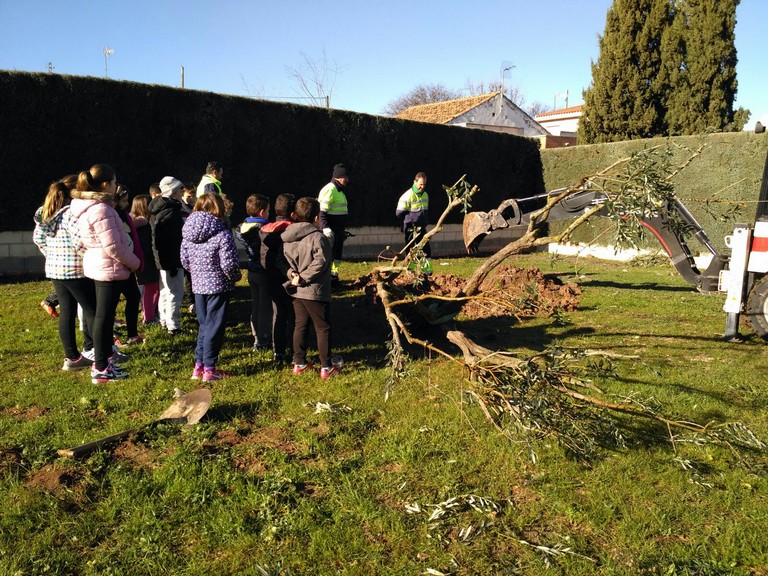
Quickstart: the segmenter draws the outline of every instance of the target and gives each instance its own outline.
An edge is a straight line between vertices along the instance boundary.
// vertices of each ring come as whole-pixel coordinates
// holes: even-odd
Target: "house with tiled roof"
[[[545,127],[550,134],[558,136],[566,136],[575,137],[577,132],[579,119],[583,111],[583,105],[578,105],[542,113],[535,116],[536,121],[541,125]]]
[[[500,92],[492,93],[427,104],[411,106],[394,117],[400,119],[457,126],[501,132],[530,137],[548,135],[547,131],[529,115]]]

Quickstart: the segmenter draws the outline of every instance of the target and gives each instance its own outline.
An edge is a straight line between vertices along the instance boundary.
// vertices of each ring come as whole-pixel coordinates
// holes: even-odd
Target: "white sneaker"
[[[83,350],[81,354],[82,354],[82,356],[86,358],[92,362],[95,360],[95,351],[92,347],[90,350]]]

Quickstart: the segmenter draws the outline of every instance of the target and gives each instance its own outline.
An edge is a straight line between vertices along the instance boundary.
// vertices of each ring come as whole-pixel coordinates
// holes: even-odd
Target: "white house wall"
[[[548,135],[547,131],[521,110],[505,100],[503,107],[499,115],[497,99],[492,99],[449,121],[450,125],[461,125],[480,124],[488,126],[512,126],[522,129],[522,136],[531,136]]]
[[[578,118],[566,118],[562,119],[541,119],[538,121],[551,135],[560,135],[565,132],[569,135],[577,132],[578,126]]]

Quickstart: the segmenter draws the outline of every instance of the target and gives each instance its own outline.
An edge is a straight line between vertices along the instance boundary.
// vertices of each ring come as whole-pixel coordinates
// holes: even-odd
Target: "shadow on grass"
[[[387,353],[387,343],[390,339],[390,331],[382,307],[373,302],[359,291],[354,289],[343,288],[334,293],[331,308],[331,344],[333,353],[340,353],[346,361],[355,361],[374,366],[384,363]],[[228,341],[236,346],[250,347],[253,342],[249,324],[251,311],[250,292],[248,286],[237,286],[230,301],[227,318],[228,327],[232,328],[228,334]],[[315,337],[311,327],[308,339],[310,349],[314,349]],[[288,343],[292,339],[289,334]]]
[[[266,413],[273,413],[277,408],[276,403],[268,398],[263,401],[235,403],[218,403],[210,408],[206,414],[205,419],[210,422],[230,422],[237,418],[242,418],[248,420],[252,419],[258,415],[262,415]]]
[[[717,335],[709,336],[705,336],[676,333],[649,333],[640,331],[636,332],[597,332],[592,332],[604,338],[630,338],[634,339],[639,338],[643,339],[646,343],[655,339],[662,339],[677,340],[687,343],[701,342],[699,343],[718,343],[724,346],[733,347],[734,351],[744,348],[753,348],[757,347],[762,348],[765,346],[765,341],[755,334],[743,335],[743,340],[739,342],[731,342],[724,340],[722,336]],[[638,340],[634,340],[625,344],[637,348],[638,344]]]
[[[675,286],[663,285],[655,283],[632,283],[598,280],[588,280],[581,282],[581,287],[608,288],[614,288],[634,290],[643,290],[663,292],[685,292],[696,293],[695,288],[688,286]]]

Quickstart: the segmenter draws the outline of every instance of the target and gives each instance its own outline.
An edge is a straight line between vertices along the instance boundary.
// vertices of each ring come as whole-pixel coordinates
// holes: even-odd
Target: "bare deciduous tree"
[[[428,85],[424,84],[417,86],[409,92],[389,102],[384,108],[383,113],[387,115],[394,116],[400,113],[411,106],[440,102],[460,98],[462,95],[459,91],[451,90],[441,83]]]
[[[474,82],[468,79],[465,84],[464,89],[471,95],[478,95],[487,94],[491,92],[499,92],[503,87],[505,96],[518,106],[522,108],[525,104],[525,97],[521,89],[515,86],[502,86],[501,82],[496,80],[486,83],[482,81],[478,82]]]
[[[297,92],[309,100],[315,105],[324,107],[329,104],[332,95],[339,69],[334,60],[330,65],[324,48],[320,58],[315,59],[302,52],[303,62],[294,67],[286,65],[286,70],[291,78],[295,80],[298,86]]]
[[[551,111],[552,107],[538,101],[535,101],[526,108],[526,111],[530,116],[535,117],[536,115]]]

